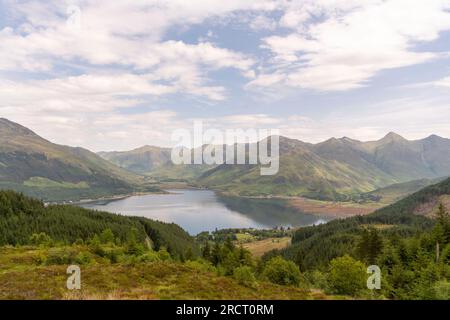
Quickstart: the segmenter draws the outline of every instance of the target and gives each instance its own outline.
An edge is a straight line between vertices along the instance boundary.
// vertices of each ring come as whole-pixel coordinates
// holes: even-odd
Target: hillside
[[[281,195],[296,196],[300,195],[313,198],[324,199],[344,199],[343,195],[373,190],[377,184],[389,184],[395,180],[387,176],[365,170],[336,160],[330,161],[318,155],[313,151],[312,146],[285,138],[280,138],[280,168],[278,174],[271,176],[260,176],[260,169],[258,165],[235,166],[223,165],[204,173],[198,181],[199,184],[240,195]]]
[[[450,140],[433,135],[421,140],[409,141],[394,133],[390,133],[378,141],[363,142],[344,137],[339,139],[333,138],[318,144],[312,144],[280,136],[280,171],[274,176],[260,176],[260,165],[221,165],[217,166],[197,165],[173,165],[170,160],[170,149],[146,146],[132,151],[100,153],[101,156],[126,169],[151,176],[159,180],[182,180],[201,187],[206,187],[225,192],[232,195],[253,196],[302,196],[323,200],[360,200],[371,196],[370,192],[394,184],[398,197],[392,197],[390,202],[419,189],[413,187],[414,181],[407,185],[402,184],[412,181],[426,179],[432,180],[450,175],[450,164],[447,160],[450,156]],[[425,186],[417,182],[418,187]],[[375,193],[374,198],[380,198]]]
[[[302,196],[325,200],[340,200],[359,199],[360,195],[394,184],[404,183],[409,181],[423,179],[433,179],[450,176],[450,164],[447,160],[450,156],[450,140],[434,136],[421,140],[409,141],[393,133],[391,133],[379,141],[367,142],[358,141],[347,138],[331,139],[319,144],[309,144],[296,140],[280,137],[280,171],[274,176],[259,176],[259,165],[234,166],[222,165],[205,172],[197,181],[198,185],[205,186],[237,195],[277,195]]]
[[[364,216],[358,216],[340,220],[335,220],[323,225],[301,228],[294,234],[291,246],[283,251],[283,255],[291,259],[296,260],[301,259],[301,263],[304,268],[308,269],[320,267],[326,264],[335,257],[354,252],[360,235],[363,229],[368,226],[390,226],[381,232],[388,234],[396,234],[402,237],[411,236],[419,232],[430,229],[434,224],[434,221],[423,216],[419,210],[425,206],[430,209],[426,213],[427,216],[431,216],[439,201],[443,196],[450,195],[450,178],[439,183],[427,187],[393,204],[378,210],[371,214]]]
[[[105,229],[110,229],[121,242],[125,241],[131,232],[135,229],[137,241],[143,241],[148,238],[155,249],[164,247],[175,256],[182,256],[190,249],[193,253],[198,251],[193,238],[178,225],[159,222],[139,217],[129,217],[103,212],[94,211],[72,206],[60,205],[45,206],[42,202],[11,191],[0,191],[0,245],[19,245],[28,244],[31,234],[44,232],[54,240],[70,244],[80,239],[85,242],[96,235],[100,235]]]
[[[233,278],[218,275],[214,267],[203,262],[193,261],[188,261],[184,263],[168,258],[162,259],[156,252],[151,260],[131,262],[112,262],[107,258],[91,252],[88,246],[57,247],[53,248],[27,246],[15,248],[7,247],[0,247],[0,299],[63,300],[123,300],[127,299],[138,300],[171,300],[175,299],[188,300],[210,299],[215,300],[232,300],[236,299],[247,300],[292,300],[337,299],[317,291],[313,293],[306,288],[273,284],[267,281],[260,281],[256,287],[248,286]],[[64,252],[69,252],[76,256],[82,256],[85,261],[78,261],[82,271],[82,289],[71,291],[66,289],[67,273],[67,264],[62,260],[54,259]]]
[[[143,190],[144,180],[141,176],[123,169],[105,160],[94,153],[82,148],[75,148],[54,144],[44,139],[25,127],[5,119],[0,119],[0,188],[17,190],[36,197],[51,201],[56,200],[75,200],[83,198],[92,198],[132,192],[134,190]]]
[[[361,198],[364,199],[375,201],[381,204],[390,204],[395,202],[426,187],[440,182],[446,178],[439,178],[437,179],[423,179],[410,181],[402,183],[393,184],[386,187],[375,190],[361,195]]]
[[[141,174],[147,174],[156,168],[164,165],[171,160],[171,149],[167,148],[162,148],[151,146],[145,146],[130,151],[118,152],[99,152],[98,155],[107,160],[121,167],[133,172]]]
[[[171,160],[171,148],[162,148],[154,146],[143,146],[143,147],[128,151],[116,152],[118,151],[108,152],[99,152],[98,155],[116,165],[132,172],[148,176],[159,181],[181,181],[190,182],[194,181],[205,172],[215,166],[203,165],[174,165]]]

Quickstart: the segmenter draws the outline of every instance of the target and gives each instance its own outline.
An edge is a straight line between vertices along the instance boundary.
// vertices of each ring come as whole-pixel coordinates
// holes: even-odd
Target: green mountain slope
[[[146,238],[150,239],[155,249],[164,247],[174,255],[183,255],[190,249],[193,253],[198,251],[193,238],[178,225],[165,223],[139,217],[130,217],[84,209],[79,207],[58,205],[45,207],[42,202],[11,191],[0,191],[0,245],[13,245],[28,244],[31,234],[44,232],[54,240],[72,244],[78,239],[87,240],[102,233],[106,229],[110,229],[121,241],[125,241],[132,230],[136,230],[137,240],[143,242]]]
[[[164,165],[171,160],[171,150],[168,148],[162,148],[151,146],[145,146],[130,151],[118,152],[99,152],[98,155],[107,160],[117,165],[130,171],[142,174],[147,174],[156,168]]]
[[[291,139],[280,137],[280,171],[274,176],[260,176],[259,165],[234,166],[222,165],[204,173],[198,181],[199,185],[229,192],[233,194],[246,195],[276,195],[303,196],[328,200],[344,200],[354,198],[359,198],[359,194],[368,192],[394,184],[421,179],[433,179],[450,175],[450,164],[447,160],[450,156],[450,140],[434,136],[421,140],[409,141],[391,132],[381,140],[373,142],[361,142],[347,138],[333,139],[314,145]]]
[[[128,151],[116,152],[118,151],[108,152],[99,152],[98,155],[118,166],[133,172],[151,177],[160,181],[169,181],[174,180],[191,182],[198,178],[201,174],[216,166],[202,165],[174,165],[171,160],[171,148],[162,148],[154,146],[143,146],[143,147]]]
[[[75,148],[54,144],[40,137],[30,130],[20,125],[5,119],[0,119],[0,188],[17,190],[47,200],[72,200],[76,199],[106,196],[114,194],[128,193],[141,187],[145,181],[141,176],[127,171],[101,158],[94,153],[82,148]]]
[[[393,133],[389,133],[385,138],[375,142],[364,143],[362,147],[369,155],[371,160],[376,166],[397,179],[400,182],[411,180],[426,178],[437,178],[449,175],[450,169],[450,162],[445,160],[450,156],[450,140],[435,136],[431,136],[425,139],[413,141],[409,141]]]
[[[284,195],[293,196],[300,195],[322,199],[339,199],[346,193],[356,193],[362,190],[368,191],[372,190],[375,184],[371,180],[376,180],[376,176],[364,175],[347,164],[337,161],[329,161],[317,155],[306,145],[298,144],[294,147],[288,148],[281,152],[279,173],[272,176],[260,176],[260,166],[256,165],[234,166],[222,165],[203,174],[199,180],[199,184],[240,195]],[[280,144],[290,143],[287,139],[281,138]]]
[[[437,179],[424,179],[416,180],[390,185],[386,187],[378,189],[362,195],[360,196],[364,199],[374,200],[386,204],[390,204],[395,202],[428,186],[438,183],[445,178],[439,178]]]
[[[287,196],[302,196],[327,200],[344,200],[364,198],[369,192],[392,185],[405,183],[413,180],[434,179],[450,175],[450,140],[433,135],[425,139],[413,141],[409,141],[394,133],[390,133],[378,141],[363,142],[344,137],[340,139],[333,138],[318,144],[305,143],[298,140],[280,137],[280,170],[275,176],[260,176],[260,165],[221,165],[217,166],[195,165],[173,165],[170,160],[170,150],[162,148],[148,146],[127,152],[100,153],[101,156],[126,169],[151,176],[160,180],[181,180],[188,181],[201,187],[206,187],[226,192],[233,195],[262,196],[276,195]],[[405,185],[403,196],[426,185],[419,183],[417,188]],[[402,196],[401,185],[396,185],[397,191]]]
[[[353,253],[363,229],[368,226],[381,227],[381,233],[394,234],[404,237],[413,235],[420,231],[429,230],[434,224],[434,220],[414,213],[420,212],[419,208],[431,204],[430,207],[434,207],[441,197],[450,195],[450,178],[439,183],[429,186],[393,204],[378,210],[371,214],[364,216],[358,216],[340,220],[335,220],[323,225],[302,228],[296,231],[292,240],[292,246],[280,252],[286,257],[299,263],[306,269],[310,269],[319,268],[326,265],[334,258],[348,254]]]

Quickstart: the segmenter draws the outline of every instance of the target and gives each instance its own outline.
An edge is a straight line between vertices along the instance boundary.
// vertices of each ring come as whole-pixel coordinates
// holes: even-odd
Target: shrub
[[[81,252],[77,254],[75,258],[75,263],[81,265],[90,263],[92,259],[91,255],[87,252]]]
[[[233,277],[239,284],[247,287],[254,288],[257,286],[256,278],[250,266],[242,266],[240,267],[239,267],[234,270]]]
[[[52,240],[50,236],[43,232],[41,233],[35,233],[30,236],[29,241],[31,244],[35,245],[39,245],[48,246],[52,244]]]
[[[434,289],[435,295],[434,299],[439,300],[450,300],[450,282],[446,281],[439,281],[434,285]]]
[[[327,275],[317,270],[313,270],[315,271],[305,273],[305,277],[308,282],[308,284],[312,286],[314,288],[319,288],[324,290],[328,289],[328,282]]]
[[[83,239],[79,238],[77,238],[75,242],[72,244],[76,245],[81,246],[79,245],[84,245],[84,243]]]
[[[52,248],[48,250],[48,255],[45,261],[47,265],[68,265],[76,262],[76,260],[77,252],[74,250],[66,248]]]
[[[263,277],[267,279],[271,282],[276,284],[285,285],[292,285],[299,286],[301,279],[301,275],[300,271],[298,267],[294,262],[285,260],[280,255],[269,260],[266,264],[263,271]]]
[[[197,259],[199,260],[194,260],[186,261],[185,264],[187,266],[190,268],[199,272],[216,272],[217,270],[210,262],[203,259]]]
[[[103,248],[100,256],[107,258],[112,263],[116,263],[120,262],[124,254],[124,252],[122,248]]]
[[[338,258],[333,259],[330,263],[330,267],[329,282],[330,287],[334,293],[341,294],[356,295],[359,291],[364,289],[366,284],[366,279],[367,275],[366,270],[363,264],[359,261],[354,259],[348,255],[343,256]]]
[[[160,258],[160,257],[157,252],[151,251],[150,251],[138,257],[138,262],[153,262],[162,260]]]
[[[169,253],[165,248],[161,248],[158,252],[158,255],[159,257],[162,261],[169,260],[171,257]]]
[[[115,237],[110,228],[106,229],[101,233],[99,238],[101,243],[106,244],[110,243],[110,244],[115,242]]]

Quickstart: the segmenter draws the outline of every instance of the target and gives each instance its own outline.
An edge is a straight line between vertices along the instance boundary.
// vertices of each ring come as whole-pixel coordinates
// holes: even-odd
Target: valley
[[[450,186],[448,159],[450,145],[448,139],[432,136],[421,140],[409,141],[393,133],[378,141],[362,142],[346,138],[329,140],[315,145],[281,137],[280,172],[273,176],[259,176],[259,165],[177,166],[167,162],[169,150],[148,146],[128,152],[96,154],[85,149],[53,144],[23,126],[0,118],[0,298],[65,299],[312,299],[448,299],[449,233]],[[79,292],[69,292],[64,288],[65,266],[71,264],[82,265],[85,288]],[[365,288],[366,265],[378,263],[386,271],[383,289],[375,293]],[[195,288],[191,284],[191,278],[197,279]]]
[[[304,316],[309,307],[315,317],[328,310],[335,317],[363,316],[370,309],[388,313],[384,306],[399,300],[417,301],[400,307],[403,316],[416,308],[435,312],[438,305],[418,302],[450,299],[450,0],[366,0],[362,1],[292,0],[206,0],[72,1],[0,0],[0,300],[193,300],[168,302],[121,303],[96,310],[105,318],[107,313],[124,318],[142,306],[144,316],[183,319],[291,318]],[[45,304],[43,315],[94,314],[83,310],[90,302],[63,303],[61,313]],[[362,313],[352,310],[362,300],[374,300],[383,307],[365,308]],[[355,300],[342,303],[281,302],[277,300]],[[12,314],[29,310],[12,303]]]
[[[173,165],[170,161],[171,149],[152,146],[146,146],[130,151],[93,153],[87,150],[53,144],[23,126],[5,119],[0,119],[0,189],[11,189],[43,200],[48,203],[74,203],[91,208],[129,215],[145,216],[163,221],[179,223],[193,234],[208,230],[237,227],[272,228],[279,226],[299,227],[320,223],[335,219],[369,214],[427,186],[443,180],[435,177],[450,174],[450,167],[435,154],[450,155],[450,140],[435,136],[415,141],[409,141],[393,133],[378,141],[362,142],[346,138],[329,140],[315,145],[280,136],[281,171],[273,176],[259,176],[258,165]],[[142,201],[149,203],[137,211],[132,206],[140,206]],[[397,169],[401,165],[409,170]]]

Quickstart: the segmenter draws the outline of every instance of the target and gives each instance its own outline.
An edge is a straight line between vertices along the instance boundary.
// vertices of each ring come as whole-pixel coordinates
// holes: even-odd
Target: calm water
[[[302,213],[297,210],[287,207],[283,200],[262,200],[218,197],[214,192],[207,190],[184,190],[167,190],[173,194],[133,196],[125,199],[110,201],[100,201],[82,205],[83,207],[131,216],[141,216],[166,222],[173,222],[179,225],[193,235],[197,234],[203,231],[212,231],[216,229],[231,228],[271,228],[277,226],[303,226],[324,223],[325,220],[314,215]]]

